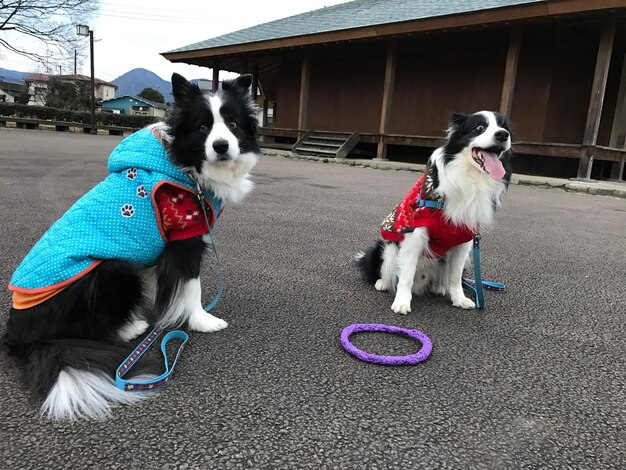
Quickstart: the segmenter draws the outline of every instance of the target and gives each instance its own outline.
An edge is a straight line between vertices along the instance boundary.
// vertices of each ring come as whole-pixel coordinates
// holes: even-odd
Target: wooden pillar
[[[500,104],[500,113],[510,118],[511,114],[518,64],[521,45],[521,27],[514,27],[510,34],[508,50]]]
[[[307,123],[308,98],[309,90],[310,66],[310,58],[306,57],[302,60],[301,76],[299,100],[298,127],[298,139],[300,139],[306,129]]]
[[[391,40],[388,45],[386,65],[384,82],[379,131],[380,136],[377,149],[377,159],[386,159],[387,145],[383,141],[383,137],[387,132],[389,119],[391,112],[393,91],[395,80],[395,74],[397,58],[397,41]]]
[[[610,179],[620,181],[623,179],[625,166],[626,162],[626,157],[621,157],[621,159],[612,163]]]
[[[596,144],[602,112],[602,108],[604,99],[616,28],[616,20],[614,16],[604,24],[598,50],[594,77],[583,140],[583,152],[579,162],[577,178],[582,179],[590,179],[593,162],[593,148]]]
[[[213,65],[212,84],[212,91],[214,92],[218,90],[219,86],[219,79],[220,65],[219,61],[215,61]]]
[[[256,104],[257,98],[258,83],[259,77],[259,68],[256,64],[253,70],[253,79],[251,89],[251,95],[252,99]]]
[[[273,113],[272,114],[273,120],[273,124],[274,126],[277,121],[278,103],[277,101],[273,101],[272,106]]]
[[[268,109],[268,101],[269,100],[265,99],[263,101],[263,109],[261,126],[263,127],[267,127]]]

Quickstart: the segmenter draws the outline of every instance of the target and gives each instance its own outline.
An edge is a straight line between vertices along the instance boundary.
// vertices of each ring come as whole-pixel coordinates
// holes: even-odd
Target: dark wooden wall
[[[599,32],[592,31],[583,33],[579,33],[567,30],[556,31],[556,36],[551,44],[545,44],[542,50],[551,52],[551,83],[549,100],[545,120],[545,127],[542,141],[547,142],[570,143],[582,143],[587,117],[599,41]]]
[[[339,59],[312,61],[311,66],[307,127],[313,129],[351,132],[355,131],[376,133],[379,129],[385,66],[385,57],[381,55],[371,57],[347,57]]]
[[[516,130],[516,140],[525,141],[578,144],[582,143],[587,116],[602,22],[581,24],[566,27],[532,26],[524,29],[511,117]],[[621,64],[617,57],[611,65],[598,141],[599,145],[608,145],[621,73]],[[616,49],[623,51],[623,46],[616,45]]]
[[[439,36],[439,38],[403,43],[399,51],[389,129],[389,133],[396,134],[430,135],[437,136],[443,134],[450,116],[453,112],[464,112],[469,113],[481,110],[497,110],[499,106],[507,51],[507,35],[499,32],[491,37],[482,33],[468,33],[461,35]]]
[[[278,78],[277,107],[275,118],[274,116],[275,127],[297,129],[298,125],[299,97],[301,73],[301,66],[300,62],[286,61],[282,64]]]
[[[546,50],[546,42],[527,41],[528,32],[524,30],[523,34],[512,106],[511,119],[515,127],[515,139],[534,142],[542,142],[545,129],[545,121],[550,97],[552,68],[555,59],[551,47]]]

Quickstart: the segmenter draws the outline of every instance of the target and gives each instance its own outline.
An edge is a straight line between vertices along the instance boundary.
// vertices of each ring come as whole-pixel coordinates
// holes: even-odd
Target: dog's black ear
[[[236,78],[231,80],[224,81],[222,85],[223,90],[227,91],[232,90],[236,91],[242,94],[247,94],[250,87],[252,85],[253,77],[251,74],[243,74]]]
[[[468,115],[463,113],[453,113],[451,118],[450,121],[450,126],[453,127],[460,127],[465,121],[468,117]]]
[[[181,74],[173,73],[171,80],[172,84],[172,93],[176,102],[181,102],[185,101],[198,94],[202,94],[198,86],[186,80]]]

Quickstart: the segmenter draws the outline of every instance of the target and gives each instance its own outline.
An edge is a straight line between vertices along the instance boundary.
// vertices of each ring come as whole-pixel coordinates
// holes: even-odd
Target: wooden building
[[[515,127],[515,150],[519,154],[517,171],[570,177],[623,179],[626,154],[626,0],[356,0],[245,29],[162,54],[168,60],[213,68],[215,84],[220,70],[253,73],[261,94],[258,99],[265,112],[261,134],[267,139],[293,143],[310,130],[343,133],[357,137],[356,154],[382,158],[422,161],[441,140],[451,112],[472,112],[484,109],[499,110],[510,117]],[[267,113],[273,118],[268,126]]]

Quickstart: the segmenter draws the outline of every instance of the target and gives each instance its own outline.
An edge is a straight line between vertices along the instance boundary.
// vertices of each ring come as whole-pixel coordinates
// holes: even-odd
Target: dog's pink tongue
[[[484,165],[485,169],[488,173],[493,179],[498,180],[504,177],[506,173],[502,163],[498,158],[496,154],[491,152],[481,151],[484,161]]]

